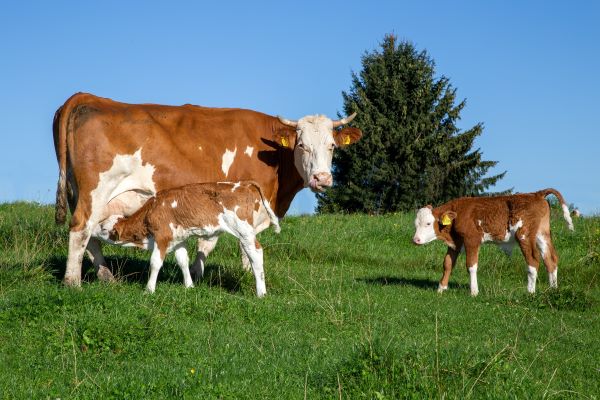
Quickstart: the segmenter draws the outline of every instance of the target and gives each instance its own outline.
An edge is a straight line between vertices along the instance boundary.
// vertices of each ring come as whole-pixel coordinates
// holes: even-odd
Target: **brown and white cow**
[[[564,219],[568,222],[569,229],[574,230],[568,207],[561,194],[556,189],[545,189],[538,192],[494,197],[468,197],[456,199],[435,208],[428,206],[418,210],[415,221],[416,232],[413,238],[415,244],[422,245],[437,239],[444,241],[449,246],[444,261],[444,272],[437,291],[442,292],[448,288],[448,281],[460,251],[464,247],[466,254],[466,263],[470,276],[470,288],[472,296],[478,294],[477,272],[479,248],[483,242],[492,241],[498,244],[510,255],[515,241],[519,245],[528,265],[528,291],[534,294],[540,259],[540,251],[546,267],[550,286],[557,287],[557,278],[558,256],[552,243],[550,229],[550,209],[545,197],[550,194],[554,194],[561,204]]]
[[[130,216],[158,191],[198,182],[253,180],[257,182],[276,215],[281,218],[287,211],[294,196],[305,186],[318,193],[332,185],[331,164],[334,148],[351,144],[363,135],[357,128],[335,129],[350,122],[354,116],[335,121],[320,115],[306,116],[295,122],[249,110],[227,108],[209,108],[191,105],[171,106],[148,104],[126,104],[80,92],[68,99],[55,115],[53,127],[55,147],[59,164],[59,176],[56,204],[56,222],[65,223],[67,204],[71,210],[68,256],[64,282],[69,285],[80,285],[82,259],[86,248],[100,279],[113,279],[101,253],[100,243],[93,235],[99,223],[114,215]],[[198,255],[192,271],[200,272],[206,257],[216,244],[216,239],[198,241]]]
[[[113,244],[132,245],[152,251],[150,263],[150,274],[147,286],[148,292],[154,292],[159,271],[167,254],[174,251],[176,260],[183,274],[185,287],[192,287],[193,283],[189,270],[189,260],[184,241],[191,236],[201,237],[209,240],[217,237],[225,231],[239,239],[243,252],[248,258],[255,277],[257,297],[263,297],[266,293],[263,264],[263,251],[256,237],[258,232],[273,224],[277,233],[280,229],[278,219],[263,196],[260,187],[254,182],[245,181],[236,183],[226,182],[192,184],[159,192],[131,216],[122,218],[114,215],[101,223],[99,237]]]

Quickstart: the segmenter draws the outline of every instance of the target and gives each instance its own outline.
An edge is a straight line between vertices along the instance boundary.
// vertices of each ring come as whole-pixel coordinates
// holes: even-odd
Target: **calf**
[[[155,197],[150,198],[137,212],[126,218],[112,217],[101,223],[98,236],[111,243],[125,245],[132,245],[152,251],[150,263],[150,274],[147,286],[147,291],[154,292],[158,274],[167,253],[174,251],[177,262],[183,273],[185,287],[193,286],[189,270],[189,260],[185,244],[186,239],[192,236],[214,242],[221,233],[226,232],[239,239],[242,250],[248,258],[255,277],[257,297],[263,297],[266,293],[263,266],[263,252],[260,244],[256,239],[256,233],[266,229],[270,224],[274,225],[276,232],[280,230],[277,218],[263,195],[259,186],[255,182],[244,181],[235,183],[224,182],[192,184],[158,192]]]
[[[507,254],[511,253],[515,241],[519,245],[528,265],[528,291],[534,294],[540,259],[540,252],[546,266],[550,287],[557,287],[557,269],[558,257],[551,240],[550,225],[550,208],[544,197],[554,193],[561,205],[564,219],[568,222],[569,229],[573,230],[573,225],[568,208],[561,194],[556,189],[545,189],[537,192],[504,196],[472,198],[468,197],[456,199],[435,208],[429,205],[418,210],[415,222],[416,232],[413,239],[414,244],[421,245],[439,239],[447,244],[448,248],[444,261],[444,272],[437,291],[442,292],[448,288],[448,281],[460,251],[464,247],[466,254],[466,262],[470,277],[470,289],[473,296],[478,294],[477,274],[479,249],[482,242],[492,241],[502,246]]]

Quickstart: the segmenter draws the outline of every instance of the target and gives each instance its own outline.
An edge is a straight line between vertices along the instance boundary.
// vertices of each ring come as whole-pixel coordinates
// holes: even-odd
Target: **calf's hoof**
[[[448,288],[447,284],[446,286],[440,284],[438,287],[437,291],[438,293],[442,293],[448,289]]]

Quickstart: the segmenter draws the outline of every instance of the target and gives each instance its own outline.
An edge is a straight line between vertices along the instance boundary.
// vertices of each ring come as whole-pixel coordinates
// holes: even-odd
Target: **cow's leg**
[[[539,267],[540,255],[535,242],[536,241],[535,237],[528,237],[527,233],[520,230],[517,233],[518,242],[528,266],[527,275],[528,273],[528,280],[527,289],[529,293],[535,293],[537,276]]]
[[[548,274],[549,286],[556,289],[557,285],[558,254],[557,254],[552,242],[551,237],[549,232],[539,232],[536,238],[536,243],[540,251]]]
[[[239,245],[242,262],[242,266],[244,270],[249,271],[251,270],[251,266],[249,258],[240,240]]]
[[[71,230],[69,233],[69,244],[67,262],[63,283],[68,286],[81,286],[81,277],[83,256],[92,232],[88,228],[84,228],[81,230]]]
[[[147,287],[148,292],[153,293],[155,292],[156,285],[159,272],[163,264],[166,253],[166,246],[161,246],[157,240],[153,247],[150,262],[150,275],[148,280]]]
[[[263,297],[266,293],[266,288],[263,263],[263,250],[260,244],[256,239],[254,235],[246,235],[240,238],[240,243],[244,250],[248,256],[254,275],[256,283],[256,293],[258,297]]]
[[[479,292],[478,287],[477,275],[478,263],[478,255],[480,246],[479,242],[472,241],[465,243],[466,259],[466,264],[470,277],[470,291],[472,296],[477,296]]]
[[[112,273],[108,268],[104,257],[101,250],[101,244],[99,240],[93,237],[89,241],[87,245],[87,253],[95,268],[96,274],[99,280],[106,282],[114,282],[115,279]]]
[[[194,286],[190,273],[189,266],[189,258],[187,250],[184,243],[183,243],[177,247],[175,251],[175,256],[177,263],[180,268],[183,275],[184,285],[186,288],[190,288]]]
[[[446,255],[444,259],[443,266],[444,268],[443,275],[439,283],[438,292],[441,293],[448,289],[448,282],[453,268],[456,264],[457,259],[460,251],[461,245],[457,245],[456,249],[449,247],[448,248]]]
[[[191,270],[191,274],[192,278],[196,281],[202,278],[204,272],[205,262],[207,258],[209,253],[213,250],[217,243],[218,236],[205,239],[198,239],[197,244],[197,253],[196,258],[192,266]]]

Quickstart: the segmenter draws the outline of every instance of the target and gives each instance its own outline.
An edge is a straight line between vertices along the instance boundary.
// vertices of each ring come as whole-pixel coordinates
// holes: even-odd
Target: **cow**
[[[465,197],[453,200],[435,208],[429,205],[418,210],[415,221],[416,232],[413,238],[415,244],[422,245],[437,239],[444,241],[449,246],[443,263],[444,271],[437,290],[441,293],[448,288],[448,281],[460,251],[464,248],[466,255],[466,264],[470,277],[470,287],[471,295],[476,296],[479,292],[477,280],[478,260],[479,249],[483,242],[491,241],[500,245],[507,254],[511,255],[514,244],[518,243],[528,265],[528,279],[527,290],[534,294],[540,260],[540,253],[547,270],[550,287],[557,288],[558,256],[551,240],[550,223],[550,208],[545,198],[550,194],[555,195],[561,204],[564,218],[567,222],[569,229],[574,230],[568,207],[559,191],[549,188],[532,193],[487,197]]]
[[[340,120],[334,120],[322,115],[308,115],[296,121],[244,109],[230,108],[210,108],[193,105],[173,106],[150,104],[129,104],[78,92],[69,98],[55,113],[53,124],[54,143],[59,166],[59,175],[56,198],[55,219],[58,224],[65,223],[68,205],[71,211],[67,264],[63,283],[78,287],[81,283],[81,264],[86,250],[94,265],[98,278],[106,281],[114,279],[101,252],[100,240],[93,234],[101,222],[113,215],[130,216],[159,191],[198,182],[254,180],[262,189],[266,199],[277,216],[283,217],[296,193],[306,186],[314,192],[321,192],[332,185],[331,165],[334,148],[352,144],[361,138],[362,132],[356,128],[343,126],[352,121],[356,113]],[[197,256],[192,270],[197,277],[202,275],[205,259],[216,244],[216,238],[198,241]]]
[[[263,297],[266,293],[263,263],[263,251],[255,234],[272,224],[276,232],[280,231],[278,220],[263,195],[259,186],[251,181],[236,182],[198,183],[161,191],[151,198],[135,213],[128,217],[111,216],[99,225],[100,232],[97,236],[113,244],[132,245],[152,251],[150,262],[150,274],[146,289],[151,293],[155,291],[158,274],[167,254],[173,252],[183,275],[185,288],[193,286],[189,268],[189,260],[185,242],[191,235],[210,240],[225,232],[235,236],[239,240],[244,253],[248,258],[255,277],[257,297]]]

